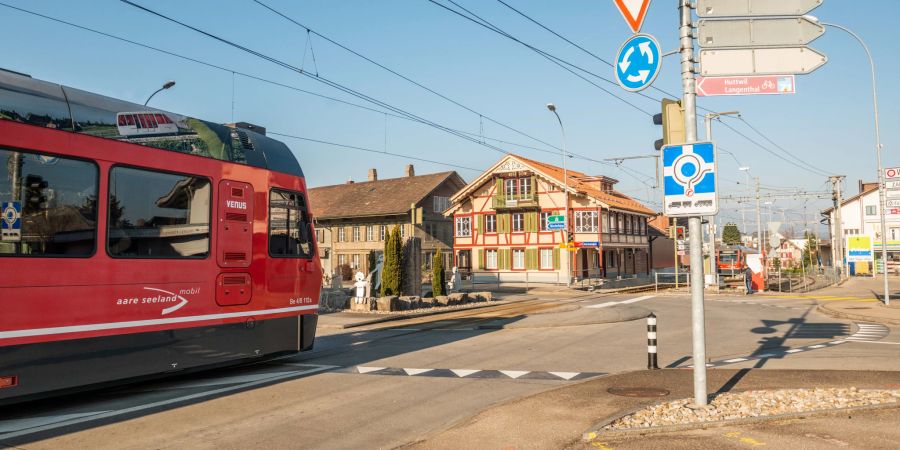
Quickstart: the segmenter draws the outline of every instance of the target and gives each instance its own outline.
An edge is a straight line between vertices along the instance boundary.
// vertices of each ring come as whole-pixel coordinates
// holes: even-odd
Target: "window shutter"
[[[559,270],[560,268],[560,249],[558,248],[554,248],[552,254],[553,262],[553,266],[554,270]]]
[[[505,201],[504,180],[501,178],[497,178],[495,184],[495,188],[494,197],[498,199],[498,202],[504,203]]]
[[[476,249],[475,252],[476,265],[477,269],[482,270],[484,269],[483,250],[481,249]]]
[[[484,215],[478,213],[477,218],[477,229],[479,233],[483,234],[485,231],[484,225],[485,223]]]
[[[536,176],[533,175],[529,178],[531,178],[531,198],[533,201],[537,201],[538,197],[538,193],[537,182]]]
[[[503,213],[497,215],[497,227],[498,233],[509,233],[510,231],[511,217],[509,213]]]
[[[538,270],[538,249],[526,249],[525,253],[526,259],[526,269],[531,270]]]
[[[525,220],[525,232],[538,232],[538,227],[539,217],[537,212],[530,212],[526,213]]]
[[[498,249],[498,266],[500,270],[509,270],[511,262],[510,259],[510,249]]]

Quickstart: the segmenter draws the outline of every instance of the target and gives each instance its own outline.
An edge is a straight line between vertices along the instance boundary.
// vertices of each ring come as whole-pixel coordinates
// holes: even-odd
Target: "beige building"
[[[442,212],[449,206],[449,198],[465,185],[464,180],[454,171],[415,176],[413,165],[407,165],[404,178],[378,179],[376,169],[370,169],[367,182],[348,182],[344,184],[309,189],[309,196],[317,233],[320,255],[328,257],[323,259],[323,268],[328,274],[340,271],[340,267],[345,265],[354,270],[370,271],[368,260],[369,252],[383,253],[385,236],[395,227],[399,225],[403,239],[418,238],[421,248],[424,274],[428,276],[433,255],[437,252],[443,252],[446,262],[452,256],[452,220],[443,216]]]
[[[567,274],[576,280],[591,278],[613,278],[638,274],[649,274],[649,246],[647,220],[655,213],[633,199],[613,190],[617,180],[603,176],[591,176],[569,169],[566,183],[563,168],[510,154],[503,158],[451,198],[451,208],[444,214],[454,219],[454,238],[455,264],[463,270],[478,272],[496,272],[501,279],[544,282],[565,283]],[[564,189],[568,189],[569,216],[568,224],[575,251],[559,248],[565,242],[564,231],[552,229],[553,217],[565,215],[566,195]]]

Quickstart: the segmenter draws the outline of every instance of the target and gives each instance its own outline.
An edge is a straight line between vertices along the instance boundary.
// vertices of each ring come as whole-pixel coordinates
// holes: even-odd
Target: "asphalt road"
[[[119,388],[8,408],[0,413],[0,444],[28,448],[237,448],[241,447],[388,448],[423,440],[492,406],[601,375],[646,368],[646,328],[644,320],[573,326],[573,319],[627,312],[635,314],[654,312],[659,319],[660,366],[683,367],[692,364],[689,297],[651,294],[524,299],[515,304],[341,331],[322,330],[314,351],[268,363]],[[889,328],[875,330],[817,313],[813,300],[749,297],[709,297],[707,303],[707,356],[716,367],[743,368],[900,370],[900,334]],[[861,331],[872,340],[843,340]]]

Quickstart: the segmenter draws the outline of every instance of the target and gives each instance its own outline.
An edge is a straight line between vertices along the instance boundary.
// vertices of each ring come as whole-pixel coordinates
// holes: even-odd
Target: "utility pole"
[[[715,226],[715,217],[711,216],[708,220],[709,240],[709,268],[713,283],[717,289],[719,285],[718,278],[718,269],[716,263]],[[712,120],[717,119],[724,115],[735,115],[740,117],[740,112],[736,111],[731,111],[727,112],[709,113],[705,114],[706,140],[712,143]]]
[[[842,199],[841,192],[841,183],[845,176],[832,176],[828,178],[832,182],[834,207],[835,214],[833,238],[832,244],[834,256],[834,267],[839,269],[839,274],[842,279],[844,275],[844,266],[843,262],[844,258],[841,210]]]
[[[693,358],[694,405],[703,406],[708,404],[707,392],[704,293],[704,283],[701,221],[701,217],[689,217],[691,289]],[[696,94],[696,81],[694,75],[694,45],[691,0],[679,0],[680,26],[679,30],[683,95],[682,103],[684,114],[685,144],[697,143]]]
[[[763,230],[761,225],[760,196],[760,178],[755,176],[756,188],[756,207],[757,229],[758,249],[762,258],[763,272],[763,283],[760,289],[761,292],[764,292],[767,284],[766,275],[766,268],[765,253],[763,239]]]

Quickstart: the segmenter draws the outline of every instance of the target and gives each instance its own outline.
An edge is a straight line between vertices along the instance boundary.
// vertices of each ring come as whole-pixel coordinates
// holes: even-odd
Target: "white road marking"
[[[858,340],[854,339],[853,341],[855,342],[862,343],[883,344],[896,345],[900,345],[900,342],[890,342],[878,341],[862,340]]]
[[[784,353],[796,353],[804,351],[803,349],[791,349],[789,350],[788,350]]]
[[[588,308],[596,308],[594,309],[604,308],[621,304],[629,304],[638,302],[653,298],[656,296],[650,295],[646,296],[642,296],[627,300],[615,302],[608,302],[600,304],[592,305],[585,307]]]
[[[569,380],[574,377],[578,375],[579,375],[579,373],[571,372],[549,372],[549,373],[564,379]]]
[[[826,347],[826,345],[822,344],[817,345],[809,346],[810,349],[816,349]]]
[[[385,367],[377,367],[361,366],[357,366],[357,370],[358,370],[360,374],[363,374],[377,371],[385,369]]]
[[[481,371],[482,370],[461,369],[451,369],[451,371],[461,378]]]
[[[500,372],[509,377],[513,379],[516,379],[529,373],[531,372],[527,371],[518,371],[500,370]]]
[[[221,394],[244,389],[254,386],[280,380],[328,370],[335,368],[337,366],[327,366],[323,365],[309,370],[294,372],[287,375],[280,375],[252,382],[174,398],[123,409],[103,412],[83,417],[76,417],[69,420],[60,421],[41,426],[34,427],[14,432],[0,434],[0,439],[9,439],[86,422],[123,415],[196,399],[214,396]]]
[[[403,368],[403,369],[408,375],[413,376],[432,371],[433,369],[429,369],[407,368]]]
[[[729,363],[734,363],[739,362],[746,361],[749,359],[745,358],[734,358],[736,359],[732,359],[724,361],[724,362]]]

